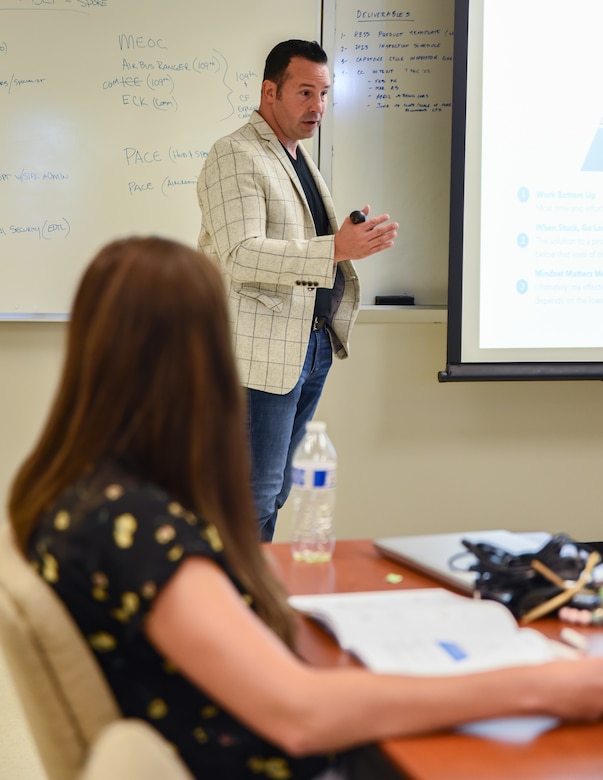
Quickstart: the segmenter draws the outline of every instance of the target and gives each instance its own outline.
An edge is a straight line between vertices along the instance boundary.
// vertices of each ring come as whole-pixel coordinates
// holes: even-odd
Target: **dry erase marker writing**
[[[358,210],[355,210],[350,213],[350,220],[355,224],[360,224],[366,220],[366,216],[363,212]]]

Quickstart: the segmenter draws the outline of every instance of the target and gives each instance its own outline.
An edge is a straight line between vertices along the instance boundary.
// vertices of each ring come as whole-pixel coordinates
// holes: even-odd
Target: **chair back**
[[[122,717],[116,701],[91,650],[61,600],[24,559],[17,547],[9,524],[0,522],[0,642],[35,743],[49,780],[75,780],[81,773],[93,744],[105,726]]]
[[[194,780],[192,775],[167,740],[156,730],[146,722],[138,719],[128,718],[118,720],[105,728],[93,747],[92,751],[80,780]]]

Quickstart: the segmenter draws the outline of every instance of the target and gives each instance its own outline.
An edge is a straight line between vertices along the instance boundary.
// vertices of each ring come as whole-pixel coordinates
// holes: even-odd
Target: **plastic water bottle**
[[[330,561],[335,544],[334,524],[337,460],[336,452],[326,432],[326,423],[317,421],[311,421],[307,423],[305,436],[295,451],[292,460],[292,480],[291,499],[293,503],[293,524],[291,540],[291,549],[294,560],[314,563]]]

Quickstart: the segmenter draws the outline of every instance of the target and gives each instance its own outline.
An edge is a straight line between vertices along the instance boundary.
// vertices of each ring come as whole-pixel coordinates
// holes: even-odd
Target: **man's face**
[[[279,91],[274,83],[270,96],[273,120],[275,124],[273,128],[281,141],[287,148],[296,146],[299,140],[312,137],[320,124],[327,104],[327,98],[331,83],[327,65],[313,62],[301,57],[293,57],[290,62],[286,72],[286,77]]]

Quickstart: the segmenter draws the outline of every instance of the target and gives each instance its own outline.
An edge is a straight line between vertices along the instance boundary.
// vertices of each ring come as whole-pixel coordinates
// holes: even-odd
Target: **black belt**
[[[315,316],[313,321],[312,330],[315,331],[321,330],[328,326],[329,322],[328,318],[324,316]]]

